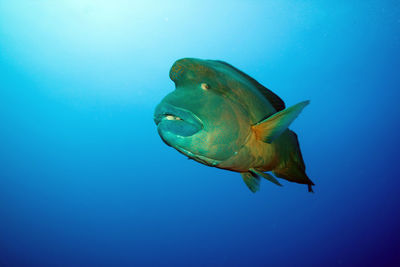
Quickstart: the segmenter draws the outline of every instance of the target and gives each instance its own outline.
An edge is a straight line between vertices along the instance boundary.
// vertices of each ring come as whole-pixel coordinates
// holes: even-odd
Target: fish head
[[[175,62],[170,71],[170,77],[175,84],[175,90],[167,95],[156,107],[154,115],[154,120],[157,126],[158,132],[164,142],[191,158],[207,165],[214,166],[236,154],[241,147],[245,144],[250,134],[251,126],[249,115],[246,109],[240,102],[236,101],[230,91],[225,87],[227,76],[217,68],[214,61],[186,58]]]

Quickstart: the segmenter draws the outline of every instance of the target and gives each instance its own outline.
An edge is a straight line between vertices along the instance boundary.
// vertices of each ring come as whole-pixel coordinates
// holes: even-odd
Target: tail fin
[[[282,141],[285,143],[279,147],[280,153],[280,159],[281,163],[272,171],[277,177],[285,179],[289,181],[308,185],[308,191],[313,192],[312,186],[315,184],[310,180],[305,172],[305,167],[303,159],[301,153],[297,137],[297,135],[292,131],[289,130],[284,133],[286,137]]]
[[[313,188],[312,190],[312,185],[310,184],[308,184],[308,192],[313,193],[314,193]]]

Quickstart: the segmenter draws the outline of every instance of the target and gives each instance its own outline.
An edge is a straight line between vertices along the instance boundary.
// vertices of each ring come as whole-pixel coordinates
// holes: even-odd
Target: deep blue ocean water
[[[400,183],[398,171],[399,162],[400,30],[400,5],[398,1],[166,1],[0,0],[0,266],[309,266],[400,266]],[[252,194],[237,173],[211,168],[192,161],[163,143],[157,133],[153,118],[154,106],[175,87],[167,74],[174,61],[183,57],[223,60],[244,71],[275,92],[290,106],[307,99],[312,101],[291,127],[298,135],[309,177],[315,182],[315,194],[308,193],[305,186],[283,181],[283,188],[263,180],[259,193]]]

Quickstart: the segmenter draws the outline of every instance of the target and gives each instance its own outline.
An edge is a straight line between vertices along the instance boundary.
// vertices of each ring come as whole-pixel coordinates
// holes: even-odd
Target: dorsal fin
[[[253,78],[248,75],[240,70],[225,62],[224,61],[216,60],[216,61],[229,67],[236,71],[253,84],[258,90],[272,105],[277,111],[281,111],[281,110],[285,109],[285,104],[283,100],[278,96],[270,90],[262,85]]]

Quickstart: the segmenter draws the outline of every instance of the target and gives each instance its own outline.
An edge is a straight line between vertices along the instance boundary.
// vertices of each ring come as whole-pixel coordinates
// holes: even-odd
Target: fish
[[[281,178],[291,182],[307,185],[309,192],[313,192],[314,183],[308,178],[296,133],[288,128],[301,112],[310,102],[307,100],[286,108],[282,99],[248,75],[224,61],[193,58],[183,58],[174,62],[168,75],[175,85],[175,90],[166,95],[155,108],[154,119],[158,133],[165,144],[175,149],[189,158],[208,166],[240,173],[244,182],[253,193],[259,190],[261,177],[281,187],[282,185],[277,178]]]

